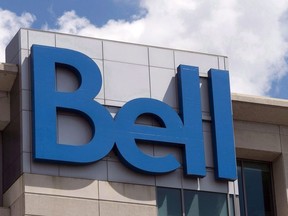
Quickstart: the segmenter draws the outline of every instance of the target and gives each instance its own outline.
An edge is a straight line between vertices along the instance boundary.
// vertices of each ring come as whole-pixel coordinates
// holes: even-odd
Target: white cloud
[[[0,62],[5,62],[5,49],[8,44],[12,38],[21,27],[30,27],[31,25],[35,20],[35,16],[29,13],[24,13],[19,16],[18,16],[14,13],[8,10],[4,10],[0,8]]]
[[[272,81],[279,79],[288,72],[286,60],[288,48],[288,4],[288,0],[267,1],[257,0],[252,1],[248,0],[237,1],[233,0],[220,0],[216,1],[206,0],[199,1],[193,0],[140,0],[141,9],[138,15],[134,13],[132,21],[110,19],[103,27],[97,27],[84,17],[80,17],[73,11],[66,12],[57,19],[57,29],[52,29],[46,25],[43,29],[88,36],[118,40],[196,51],[227,55],[230,63],[229,67],[233,92],[237,92],[262,95],[269,91]],[[0,39],[1,61],[3,61],[3,54],[6,44],[20,27],[29,27],[36,18],[27,12],[19,16],[11,12],[0,9]]]
[[[229,57],[232,88],[233,92],[238,92],[263,95],[269,91],[272,80],[279,79],[286,73],[288,73],[287,64],[283,58],[287,55],[288,47],[287,38],[288,26],[283,24],[283,21],[288,19],[284,15],[288,8],[288,0],[265,0],[267,1],[257,0],[252,1],[248,0],[237,1],[235,0],[220,0],[216,1],[206,0],[199,1],[193,0],[180,0],[176,1],[170,0],[141,0],[139,5],[146,11],[146,15],[139,19],[130,22],[122,20],[111,20],[105,25],[101,27],[94,26],[88,19],[79,16],[73,11],[65,12],[58,20],[58,29],[52,29],[62,32],[103,38],[121,40],[132,42],[143,43],[168,47],[226,55]]]

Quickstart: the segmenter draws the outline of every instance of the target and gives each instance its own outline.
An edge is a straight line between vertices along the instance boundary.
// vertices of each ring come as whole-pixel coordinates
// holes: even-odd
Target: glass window
[[[180,189],[162,188],[157,188],[157,200],[158,212],[158,216],[182,216],[181,197],[181,193]]]
[[[238,161],[238,168],[237,166],[238,174],[239,195],[241,216],[273,216],[274,214],[273,196],[272,183],[272,176],[270,166],[270,164],[266,163],[262,163],[246,161]]]
[[[184,190],[168,188],[164,188],[158,187],[157,190],[157,198],[158,212],[158,216],[183,216],[181,215],[190,216],[209,216],[213,215],[222,216],[228,216],[228,194],[199,191]],[[232,205],[232,210],[233,214],[229,214],[234,216],[234,208]]]
[[[185,190],[184,193],[184,197],[185,215],[188,216],[209,216],[213,215],[222,216],[228,216],[227,196],[226,194],[216,193],[207,192],[195,191],[191,191]]]

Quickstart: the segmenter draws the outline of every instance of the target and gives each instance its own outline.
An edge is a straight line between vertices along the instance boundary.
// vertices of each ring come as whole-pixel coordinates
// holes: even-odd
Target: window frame
[[[185,208],[185,191],[189,191],[197,193],[203,193],[218,194],[225,195],[226,204],[226,208],[227,216],[234,216],[236,215],[235,211],[235,195],[227,193],[223,193],[210,191],[198,190],[189,189],[179,188],[173,188],[169,187],[157,186],[156,189],[156,199],[157,211],[157,215],[159,216],[159,212],[158,193],[158,189],[159,189],[178,190],[180,193],[180,198],[181,198],[180,202],[181,210],[180,208],[181,216],[185,216],[186,215]],[[234,204],[234,205],[232,208],[231,206],[230,199],[232,199]]]
[[[248,216],[247,199],[247,193],[245,189],[244,169],[242,169],[246,167],[242,165],[245,163],[249,163],[262,164],[268,165],[270,176],[270,187],[271,185],[270,192],[272,196],[271,199],[271,205],[272,215],[270,216],[277,216],[276,205],[275,192],[274,183],[273,168],[273,164],[272,162],[256,160],[252,160],[240,158],[237,158],[237,171],[238,173],[238,168],[240,163],[242,188],[243,191],[240,190],[240,179],[239,181],[240,176],[238,174],[238,189],[239,195],[236,197],[238,197],[239,207],[239,212],[241,216]],[[241,191],[243,193],[244,215],[241,215],[240,195]]]

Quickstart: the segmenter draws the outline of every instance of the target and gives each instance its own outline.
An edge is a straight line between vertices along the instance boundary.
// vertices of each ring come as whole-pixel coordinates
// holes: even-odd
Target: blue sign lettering
[[[119,111],[113,119],[107,109],[92,99],[99,93],[102,83],[101,74],[97,65],[87,56],[79,52],[66,49],[56,48],[37,45],[33,45],[31,49],[33,112],[33,153],[35,160],[40,160],[71,163],[89,163],[97,161],[106,156],[115,145],[121,160],[130,167],[141,172],[153,174],[158,174],[170,172],[181,166],[174,156],[169,154],[161,157],[153,157],[142,152],[136,145],[137,140],[169,145],[178,146],[183,149],[183,164],[184,172],[188,175],[204,177],[206,173],[203,138],[201,105],[198,67],[179,65],[177,75],[178,79],[179,115],[168,105],[158,100],[147,98],[140,98],[127,102]],[[216,177],[220,179],[236,179],[236,169],[230,93],[228,72],[211,69],[209,74],[210,103],[212,115],[213,140]],[[65,145],[57,143],[56,130],[57,110],[63,110],[80,114],[90,122],[93,130],[93,136],[89,143],[79,146]],[[77,75],[80,82],[79,88],[73,92],[60,92],[56,90],[56,77],[55,68],[58,64],[67,67]],[[142,114],[153,115],[162,123],[162,127],[158,127],[135,124],[136,119]]]

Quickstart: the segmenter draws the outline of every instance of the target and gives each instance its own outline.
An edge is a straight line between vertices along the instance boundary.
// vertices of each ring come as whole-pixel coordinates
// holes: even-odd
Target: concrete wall
[[[133,216],[134,215],[144,216],[149,215],[157,215],[155,188],[151,186],[145,186],[141,185],[117,183],[94,180],[90,180],[77,178],[70,178],[31,174],[23,174],[4,195],[5,206],[11,206],[11,216],[26,215],[48,215],[61,216],[96,215],[94,216],[102,215],[106,216],[113,215]]]
[[[267,124],[254,122],[236,121],[234,123],[234,131],[236,147],[237,157],[242,158],[255,160],[272,161],[276,159],[280,154],[282,150],[281,144],[280,127],[279,125]]]
[[[22,133],[25,131],[21,131],[22,113],[20,105],[20,101],[19,76],[15,82],[11,90],[10,95],[10,111],[11,109],[10,116],[11,120],[7,127],[3,130],[2,135],[3,145],[2,150],[3,148],[3,187],[4,191],[8,189],[19,176],[22,172],[22,158],[23,154],[22,147]]]
[[[272,164],[274,187],[275,204],[277,215],[288,215],[288,196],[287,192],[288,182],[288,156],[287,152],[288,148],[288,127],[279,125],[253,122],[241,121],[234,121],[235,142],[236,146],[237,158],[238,158],[271,162]]]
[[[3,216],[10,216],[10,209],[6,208],[0,207],[0,215]]]

